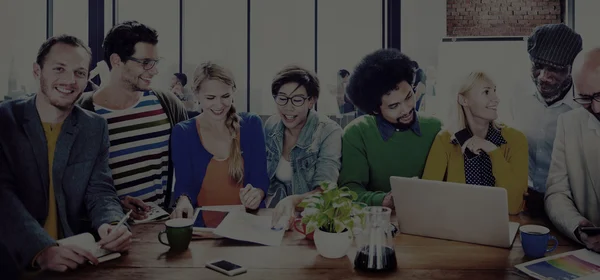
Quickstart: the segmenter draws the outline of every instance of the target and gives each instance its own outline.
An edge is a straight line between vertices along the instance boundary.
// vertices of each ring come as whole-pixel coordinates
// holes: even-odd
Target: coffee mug
[[[543,257],[546,253],[554,251],[558,245],[558,241],[555,237],[550,235],[550,230],[545,227],[537,225],[525,225],[520,227],[520,233],[521,241],[524,252],[526,256],[534,258],[539,258]],[[554,244],[552,248],[548,249],[548,244],[550,240],[554,240]]]
[[[176,219],[172,219],[165,222],[166,229],[160,232],[158,235],[159,242],[165,245],[170,247],[172,251],[183,251],[187,250],[193,234],[193,219],[178,218]],[[165,233],[167,236],[167,244],[162,239],[162,237]]]
[[[302,223],[302,219],[300,218],[296,218],[294,222],[294,229],[303,235],[305,235],[305,238],[309,240],[314,240],[314,231],[311,233],[307,235],[306,232],[306,224]]]

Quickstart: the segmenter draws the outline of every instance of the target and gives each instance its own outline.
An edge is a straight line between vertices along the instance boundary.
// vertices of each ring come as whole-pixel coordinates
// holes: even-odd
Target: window
[[[109,32],[113,25],[113,4],[112,6],[113,0],[104,0],[104,37]]]
[[[67,34],[78,38],[83,41],[87,45],[88,43],[88,18],[89,14],[88,9],[88,1],[74,0],[58,0],[53,2],[53,35]]]
[[[251,67],[250,84],[250,110],[261,115],[271,115],[277,111],[271,93],[271,82],[276,73],[291,63],[314,71],[315,49],[314,33],[315,21],[314,1],[280,0],[261,0],[259,1],[251,1],[250,62]]]
[[[46,1],[30,0],[22,0],[20,1],[3,1],[0,5],[3,15],[4,22],[10,22],[10,25],[2,25],[3,30],[3,34],[8,34],[8,51],[0,59],[0,100],[16,98],[22,97],[23,95],[36,92],[39,87],[32,75],[32,68],[39,48],[46,38]]]
[[[151,87],[162,90],[168,90],[173,73],[179,72],[179,40],[180,36],[179,31],[179,0],[123,0],[118,2],[117,23],[123,22],[129,20],[135,20],[156,29],[159,37],[159,41],[157,45],[159,56],[163,58],[158,65],[159,74],[154,79]]]
[[[183,72],[188,76],[188,83],[186,87],[191,90],[193,83],[193,74],[196,67],[201,63],[209,61],[219,64],[232,72],[236,82],[237,91],[235,97],[235,104],[238,112],[247,111],[247,0],[213,1],[203,1],[189,0],[184,2],[184,27],[183,36],[184,40],[183,55]]]
[[[355,110],[350,102],[344,102],[343,97],[339,97],[343,103],[339,104],[337,96],[338,88],[338,72],[343,69],[347,70],[351,74],[358,62],[367,54],[383,47],[382,42],[382,1],[348,0],[330,0],[326,1],[318,1],[318,74],[321,85],[320,97],[317,108],[319,112],[330,116],[334,115],[341,117],[341,112],[354,117]]]
[[[597,19],[597,12],[600,8],[600,1],[594,0],[579,0],[575,2],[575,28],[576,32],[582,36],[583,40],[583,48],[588,49],[600,46],[600,36],[598,36],[597,27],[598,26]]]

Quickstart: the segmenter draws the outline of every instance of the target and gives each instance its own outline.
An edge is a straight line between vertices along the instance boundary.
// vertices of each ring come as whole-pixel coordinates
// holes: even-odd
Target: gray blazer
[[[43,227],[48,214],[49,169],[45,134],[35,104],[36,95],[26,100],[11,101],[0,104],[0,223],[0,259],[3,269],[12,261],[13,265],[21,269],[28,267],[36,255],[43,249],[57,243],[46,232]],[[104,118],[75,106],[64,122],[56,144],[52,173],[60,228],[62,236],[67,237],[84,232],[96,233],[100,225],[118,221],[125,215],[117,197],[108,163],[109,144],[107,123]]]
[[[600,227],[600,122],[582,107],[563,114],[558,119],[558,126],[552,156],[552,160],[547,181],[547,190],[545,196],[545,205],[549,218],[560,231],[574,240],[578,241],[574,233],[580,222],[585,219]]]

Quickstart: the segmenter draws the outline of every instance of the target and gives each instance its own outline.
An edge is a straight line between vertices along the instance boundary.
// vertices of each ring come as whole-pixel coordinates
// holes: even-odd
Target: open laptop
[[[456,183],[391,176],[390,180],[395,209],[400,232],[408,234],[506,248],[511,248],[520,224],[509,221],[507,194],[505,189],[496,187],[489,187]]]

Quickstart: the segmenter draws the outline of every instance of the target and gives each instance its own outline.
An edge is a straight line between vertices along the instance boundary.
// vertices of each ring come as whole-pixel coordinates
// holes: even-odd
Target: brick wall
[[[447,0],[447,37],[476,36],[529,36],[536,26],[552,23],[558,23],[562,22],[563,14],[564,0]]]

